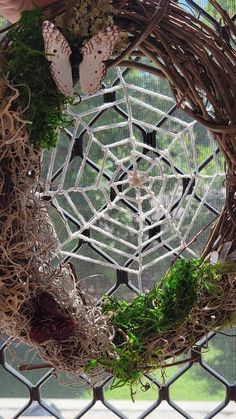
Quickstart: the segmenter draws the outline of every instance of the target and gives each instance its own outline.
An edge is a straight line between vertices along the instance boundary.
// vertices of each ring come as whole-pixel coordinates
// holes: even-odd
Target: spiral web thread
[[[51,154],[45,154],[45,174],[43,196],[49,196],[54,209],[53,221],[55,214],[60,215],[64,231],[58,251],[62,258],[67,259],[71,257],[104,266],[121,270],[137,275],[139,289],[142,289],[142,275],[144,271],[155,267],[167,257],[176,257],[184,248],[186,257],[198,257],[201,250],[199,246],[188,246],[189,242],[220,210],[224,200],[224,167],[216,145],[210,136],[195,121],[188,119],[176,109],[171,95],[152,90],[138,86],[133,83],[132,72],[127,73],[118,68],[113,87],[107,87],[91,97],[83,97],[81,104],[75,105],[68,110],[68,115],[74,120],[67,129],[67,138],[63,137]],[[78,251],[75,243],[82,240],[91,249],[99,252],[99,257]],[[157,138],[156,145],[146,143],[140,138],[140,133]],[[202,153],[201,142],[204,137],[207,147],[207,152]],[[114,70],[110,70],[105,81],[110,82]],[[82,147],[83,154],[74,152]],[[101,102],[110,95],[112,99]],[[152,77],[148,75],[147,79],[149,83]],[[114,119],[114,110],[118,111]],[[219,196],[214,195],[219,189]]]

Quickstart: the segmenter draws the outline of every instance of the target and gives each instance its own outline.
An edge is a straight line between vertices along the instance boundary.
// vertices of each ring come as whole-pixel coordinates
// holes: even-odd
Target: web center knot
[[[142,172],[137,172],[139,171],[135,170],[131,172],[130,171],[128,179],[130,186],[136,188],[141,188],[146,181],[148,181],[149,177],[146,173]]]

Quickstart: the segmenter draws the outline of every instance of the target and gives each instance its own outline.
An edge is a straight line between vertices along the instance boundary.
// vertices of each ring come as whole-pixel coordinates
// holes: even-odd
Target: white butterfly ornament
[[[104,62],[109,59],[113,52],[116,43],[119,37],[120,32],[118,26],[109,26],[104,31],[100,31],[97,35],[91,38],[82,49],[83,59],[79,67],[80,79],[80,84],[82,92],[86,94],[92,94],[96,92],[101,86],[102,81],[105,76],[106,72],[106,66]]]
[[[119,27],[113,25],[100,32],[89,40],[81,50],[82,60],[79,66],[79,74],[81,91],[85,94],[92,94],[99,90],[106,73],[106,66],[104,61],[108,60],[112,54],[120,32]],[[54,24],[48,21],[44,21],[42,29],[46,56],[51,63],[51,73],[58,89],[60,91],[67,96],[73,96],[73,82],[70,58],[72,53],[70,46],[64,37]]]
[[[66,96],[73,96],[73,84],[71,67],[70,58],[72,52],[69,44],[61,33],[54,24],[48,21],[43,22],[42,31],[44,41],[46,58],[51,62],[50,69],[51,69],[51,73],[58,90]]]

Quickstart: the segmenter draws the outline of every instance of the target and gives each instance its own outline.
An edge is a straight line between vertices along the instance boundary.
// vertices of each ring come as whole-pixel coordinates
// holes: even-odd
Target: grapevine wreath
[[[104,370],[112,374],[119,384],[136,384],[144,372],[165,367],[166,361],[186,352],[202,337],[210,331],[216,331],[227,321],[232,322],[236,308],[236,207],[235,203],[236,183],[236,64],[235,44],[236,28],[228,15],[215,0],[210,1],[222,17],[226,30],[226,37],[170,0],[118,0],[97,2],[86,1],[58,2],[54,8],[23,12],[20,21],[11,27],[1,41],[0,115],[1,119],[0,141],[1,153],[0,180],[1,275],[0,286],[0,327],[7,334],[37,348],[41,357],[56,374],[64,371],[76,373],[87,372],[96,377]],[[139,294],[132,302],[106,297],[98,307],[82,288],[70,264],[54,267],[51,262],[58,245],[57,235],[38,191],[42,149],[56,146],[58,129],[62,129],[69,123],[63,109],[73,102],[73,85],[79,80],[83,93],[95,93],[100,87],[107,68],[118,65],[145,71],[168,80],[178,107],[209,130],[223,153],[227,169],[225,206],[211,231],[210,237],[200,258],[187,260],[180,257],[150,292]],[[67,73],[63,79],[60,75],[65,67]],[[136,57],[146,57],[145,63]]]

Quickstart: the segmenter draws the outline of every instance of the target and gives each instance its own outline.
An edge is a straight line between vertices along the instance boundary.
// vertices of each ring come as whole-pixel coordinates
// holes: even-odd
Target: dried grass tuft
[[[40,200],[37,190],[41,155],[29,141],[22,110],[16,107],[19,91],[5,78],[0,78],[0,122],[0,232],[1,236],[0,249],[0,329],[10,336],[21,340],[27,344],[37,346],[41,356],[56,372],[67,371],[80,372],[88,360],[102,356],[111,346],[112,327],[107,324],[106,318],[87,295],[79,289],[69,265],[56,268],[52,267],[51,258],[58,245],[54,230],[44,205]]]

